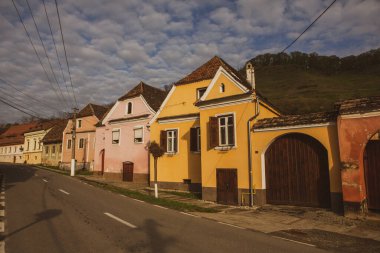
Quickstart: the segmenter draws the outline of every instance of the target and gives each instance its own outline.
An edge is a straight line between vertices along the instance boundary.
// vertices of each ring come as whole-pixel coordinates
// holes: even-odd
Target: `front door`
[[[218,169],[216,170],[217,182],[217,202],[222,204],[233,205],[237,205],[238,203],[238,194],[237,173],[237,169]]]

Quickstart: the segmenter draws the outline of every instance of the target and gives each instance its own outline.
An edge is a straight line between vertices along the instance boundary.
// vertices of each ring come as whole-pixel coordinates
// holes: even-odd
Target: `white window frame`
[[[225,84],[223,83],[222,82],[219,88],[220,93],[224,93],[225,91]]]
[[[68,150],[72,148],[72,139],[67,139],[67,143],[66,148]]]
[[[84,142],[85,138],[79,138],[78,145],[78,149],[83,149],[85,145],[85,140]],[[83,140],[83,144],[82,142],[83,146],[81,148],[80,145],[81,147],[80,143],[81,145],[81,140]]]
[[[112,128],[111,135],[111,141],[112,145],[120,145],[121,141],[121,129],[119,128],[114,128],[113,130]],[[115,132],[119,132],[119,138],[117,143],[114,143],[113,137],[113,133]]]
[[[133,114],[133,106],[134,108],[133,103],[134,102],[130,101],[128,103],[127,101],[126,108],[126,115],[130,115]],[[131,105],[131,110],[130,114],[128,111],[129,107],[128,109],[130,103]]]
[[[169,129],[165,129],[166,133],[166,139],[167,137],[166,144],[167,144],[166,151],[167,154],[178,154],[179,152],[179,128],[171,128]],[[177,134],[177,152],[174,151],[174,144],[171,148],[171,150],[169,150],[169,132],[172,132],[170,131],[175,132],[176,130]],[[173,137],[175,136],[171,137],[171,138],[175,138]]]
[[[144,143],[144,126],[140,125],[142,126],[135,126],[133,129],[134,143],[139,144]],[[141,142],[136,142],[135,134],[135,130],[138,130],[136,129],[141,129],[142,131],[142,138]]]
[[[82,120],[81,119],[77,119],[77,126],[75,127],[79,128],[82,128]]]
[[[237,143],[236,124],[236,113],[234,112],[230,112],[228,113],[218,114],[214,116],[218,118],[218,123],[219,141],[218,146],[221,147],[237,147]],[[228,144],[228,119],[226,122],[226,126],[227,126],[225,131],[226,133],[226,144],[221,144],[221,130],[220,119],[223,118],[229,118],[227,117],[231,116],[233,117],[234,135],[234,145]]]

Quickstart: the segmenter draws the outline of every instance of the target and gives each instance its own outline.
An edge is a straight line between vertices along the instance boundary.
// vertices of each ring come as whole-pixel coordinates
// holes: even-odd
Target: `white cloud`
[[[221,56],[233,66],[240,67],[247,60],[261,53],[276,53],[299,34],[329,5],[330,1],[241,0],[235,2],[214,0],[205,2],[200,0],[188,1],[156,0],[158,1],[122,0],[109,1],[103,0],[61,0],[59,5],[68,57],[74,86],[81,107],[89,102],[98,103],[110,103],[135,85],[141,80],[159,87],[176,81],[215,55]],[[342,55],[357,53],[379,46],[380,22],[380,3],[376,0],[348,0],[337,2],[289,51],[295,50]],[[42,97],[45,102],[55,106],[63,107],[51,87],[28,41],[22,26],[10,1],[0,1],[0,75],[31,95]],[[30,0],[31,5],[58,79],[62,79],[43,6],[41,1]],[[68,79],[63,49],[54,2],[50,0],[46,0],[48,12],[57,44],[60,59]],[[51,80],[52,76],[27,8],[24,2],[20,1],[18,5],[23,14],[24,20]],[[23,115],[12,110],[4,104],[0,104],[0,122],[17,120]],[[45,108],[29,102],[30,108],[45,114],[51,113]],[[0,82],[0,87],[8,92],[16,92],[12,88]],[[61,84],[65,95],[65,84]]]

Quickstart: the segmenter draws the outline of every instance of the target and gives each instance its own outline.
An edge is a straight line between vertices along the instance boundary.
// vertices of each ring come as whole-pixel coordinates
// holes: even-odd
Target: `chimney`
[[[248,62],[246,66],[246,72],[247,80],[251,85],[253,90],[255,90],[255,79],[254,68],[251,62]]]

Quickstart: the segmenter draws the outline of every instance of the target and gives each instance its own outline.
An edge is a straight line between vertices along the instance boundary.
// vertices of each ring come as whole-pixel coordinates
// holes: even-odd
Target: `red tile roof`
[[[62,120],[56,124],[44,137],[41,141],[45,144],[58,143],[62,142],[62,138],[64,129],[65,129],[68,122],[68,120]]]
[[[175,85],[182,85],[200,81],[214,78],[215,75],[219,68],[220,67],[222,67],[238,81],[247,88],[249,89],[253,88],[251,86],[245,78],[235,69],[227,63],[221,58],[217,56],[214,56],[214,57],[186,76],[175,83]]]
[[[349,114],[366,113],[371,112],[380,111],[380,96],[372,96],[374,97],[369,97],[354,99],[346,100],[342,102],[337,103],[336,105],[339,110],[339,114],[344,115]]]
[[[24,143],[24,133],[29,132],[30,130],[35,128],[39,123],[37,122],[32,122],[28,123],[10,126],[4,133],[0,135],[0,146],[15,145]]]
[[[95,116],[99,119],[101,119],[108,109],[108,107],[103,106],[90,103],[84,107],[77,115],[77,118],[85,117],[90,116]]]
[[[149,85],[141,81],[138,85],[133,88],[124,95],[117,100],[121,101],[139,96],[143,96],[146,101],[153,110],[156,111],[158,110],[165,98],[167,94],[165,91]]]

